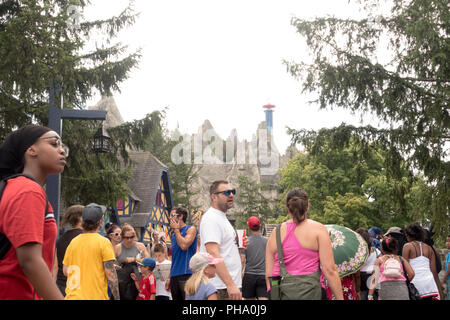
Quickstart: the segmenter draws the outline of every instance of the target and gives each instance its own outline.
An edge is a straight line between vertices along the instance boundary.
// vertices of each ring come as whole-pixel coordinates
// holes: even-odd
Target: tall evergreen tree
[[[107,95],[120,88],[120,84],[129,77],[130,73],[137,65],[140,55],[139,51],[129,53],[126,46],[114,41],[117,34],[120,30],[133,24],[137,16],[132,9],[132,2],[118,15],[105,20],[89,21],[78,20],[84,8],[89,5],[90,1],[48,0],[5,0],[0,3],[0,141],[14,129],[29,123],[48,125],[49,84],[51,79],[62,86],[60,93],[56,100],[63,101],[64,109],[84,109],[86,101],[96,93]],[[92,137],[98,127],[95,123],[83,121],[64,121],[63,130],[63,138],[71,150],[67,169],[63,176],[62,193],[69,205],[75,202],[85,203],[95,199],[96,202],[114,205],[116,199],[126,191],[125,185],[130,176],[129,172],[120,169],[120,157],[126,158],[126,149],[123,144],[125,137],[119,140],[116,133],[113,142],[113,153],[106,155],[93,155],[91,151]],[[93,49],[87,47],[88,42],[92,37],[97,39],[101,34],[104,40]]]
[[[398,0],[388,1],[370,0],[360,1],[368,17],[359,20],[328,17],[311,20],[293,19],[292,24],[306,41],[311,52],[312,62],[285,62],[292,75],[302,80],[302,91],[317,93],[317,102],[321,108],[342,108],[360,112],[370,112],[388,124],[385,128],[342,126],[328,130],[327,135],[332,135],[336,146],[342,145],[352,137],[357,137],[361,143],[377,141],[389,152],[385,161],[388,177],[400,178],[402,158],[406,160],[409,170],[418,170],[423,173],[428,185],[432,190],[429,212],[426,218],[433,223],[438,239],[442,240],[448,233],[450,205],[450,171],[449,152],[450,130],[450,78],[450,44],[448,40],[450,32],[450,14],[448,1],[436,0]],[[290,130],[294,141],[300,141],[310,133],[303,130]],[[375,13],[381,5],[391,5],[389,14],[385,15]],[[389,61],[382,61],[381,55],[390,57]],[[380,39],[389,42],[387,48]]]

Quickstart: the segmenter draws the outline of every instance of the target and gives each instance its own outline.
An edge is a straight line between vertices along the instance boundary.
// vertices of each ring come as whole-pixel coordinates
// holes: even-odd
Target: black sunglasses
[[[236,193],[236,189],[230,189],[232,190],[227,190],[213,193],[215,194],[219,194],[222,193],[226,196],[228,197],[229,196],[232,194],[235,195]]]

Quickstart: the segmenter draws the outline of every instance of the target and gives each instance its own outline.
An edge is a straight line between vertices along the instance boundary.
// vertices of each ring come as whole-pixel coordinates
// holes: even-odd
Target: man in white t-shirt
[[[236,235],[234,229],[226,217],[226,213],[233,205],[236,190],[231,188],[230,184],[226,180],[214,181],[210,188],[210,193],[212,205],[201,218],[200,229],[200,236],[201,244],[200,251],[207,252],[216,258],[222,258],[223,262],[216,265],[216,276],[211,281],[218,291],[218,299],[242,300],[242,294],[240,290],[242,286],[241,270],[242,271],[241,261],[237,245],[235,239]]]

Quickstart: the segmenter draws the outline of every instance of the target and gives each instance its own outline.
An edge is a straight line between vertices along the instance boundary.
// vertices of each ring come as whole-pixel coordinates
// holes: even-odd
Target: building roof
[[[158,189],[163,171],[168,171],[168,169],[165,165],[149,152],[134,151],[130,151],[129,154],[131,161],[136,165],[133,170],[133,179],[128,185],[135,195],[140,201],[136,203],[136,206],[132,215],[141,214],[150,214],[152,208],[155,202],[157,189]],[[137,221],[140,221],[141,217],[136,217]],[[125,221],[123,217],[120,221]],[[144,226],[146,221],[145,220],[143,224]]]
[[[104,122],[104,128],[110,128],[121,125],[124,121],[118,108],[113,96],[102,96],[101,100],[94,106],[87,108],[90,110],[107,110],[106,120]]]
[[[146,213],[134,213],[129,217],[120,217],[120,222],[121,224],[126,223],[130,224],[133,228],[145,227],[150,215],[150,212]]]

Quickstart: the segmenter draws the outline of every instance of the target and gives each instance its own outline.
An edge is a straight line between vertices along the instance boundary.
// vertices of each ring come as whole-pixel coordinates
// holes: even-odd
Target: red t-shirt
[[[18,263],[15,249],[27,243],[38,243],[42,245],[42,256],[50,271],[52,271],[56,237],[57,237],[57,227],[52,208],[49,202],[48,213],[45,217],[46,200],[46,196],[42,187],[34,181],[25,177],[18,177],[7,181],[8,182],[0,202],[0,232],[4,234],[11,243],[11,247],[0,263],[0,300],[24,300],[33,299],[33,288]],[[36,293],[35,299],[42,299]]]
[[[143,276],[141,277],[140,286],[140,291],[137,300],[150,300],[150,298],[152,294],[156,294],[156,283],[155,278],[153,274],[149,274],[147,277]]]

